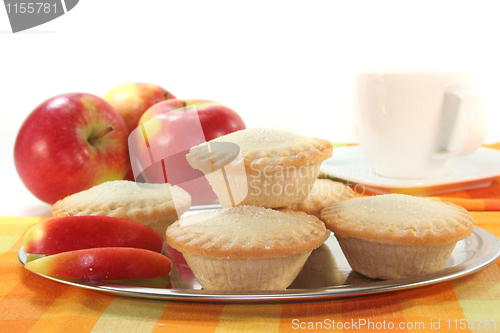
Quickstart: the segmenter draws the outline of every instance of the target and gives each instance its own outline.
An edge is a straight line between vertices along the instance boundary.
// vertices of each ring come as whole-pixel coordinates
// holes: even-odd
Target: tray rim
[[[434,273],[395,280],[377,281],[359,285],[342,285],[312,289],[288,289],[283,291],[225,292],[207,291],[195,289],[167,289],[131,286],[103,281],[94,281],[90,280],[75,282],[37,273],[36,274],[53,281],[89,290],[121,296],[150,299],[203,302],[228,302],[239,303],[278,302],[295,302],[321,300],[369,295],[403,290],[426,286],[455,279],[469,275],[491,264],[500,257],[500,240],[493,234],[475,225],[472,234],[482,240],[485,244],[484,248],[479,248],[480,252],[462,262]],[[26,261],[26,255],[22,245],[18,252],[18,260],[24,265]],[[466,242],[467,238],[459,242]]]

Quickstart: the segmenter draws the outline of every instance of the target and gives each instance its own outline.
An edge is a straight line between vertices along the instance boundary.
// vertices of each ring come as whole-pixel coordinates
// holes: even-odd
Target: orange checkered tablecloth
[[[359,297],[295,303],[261,303],[257,304],[205,303],[153,300],[115,296],[87,290],[52,281],[25,270],[18,260],[17,253],[22,244],[24,232],[43,218],[0,217],[0,332],[233,332],[286,332],[311,331],[322,327],[325,331],[350,332],[500,332],[500,260],[471,275],[450,281],[413,289]],[[487,188],[450,193],[438,199],[456,203],[472,211],[476,225],[500,237],[500,178]],[[500,149],[500,144],[489,147]]]

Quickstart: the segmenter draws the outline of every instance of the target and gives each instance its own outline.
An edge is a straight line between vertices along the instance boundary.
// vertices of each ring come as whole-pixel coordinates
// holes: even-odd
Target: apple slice
[[[153,278],[170,275],[172,265],[171,261],[165,256],[156,252],[142,249],[121,247],[108,247],[106,248],[97,248],[80,250],[65,252],[48,256],[31,261],[25,264],[25,268],[33,272],[56,277],[80,279],[113,280],[142,279]]]
[[[41,222],[28,229],[24,237],[24,250],[26,253],[51,255],[63,252],[100,247],[128,247],[145,249],[161,253],[164,245],[164,240],[162,236],[153,229],[133,221],[111,217],[103,216],[73,216],[69,217],[56,218]]]

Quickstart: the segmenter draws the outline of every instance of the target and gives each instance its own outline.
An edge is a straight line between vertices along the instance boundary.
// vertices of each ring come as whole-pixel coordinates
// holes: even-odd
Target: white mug
[[[359,141],[378,175],[385,177],[408,179],[420,179],[442,177],[449,175],[457,157],[472,153],[480,147],[487,133],[488,121],[487,111],[480,98],[473,89],[473,82],[470,73],[454,72],[431,72],[411,70],[401,71],[386,71],[382,72],[360,73],[355,76],[355,101],[354,118]]]

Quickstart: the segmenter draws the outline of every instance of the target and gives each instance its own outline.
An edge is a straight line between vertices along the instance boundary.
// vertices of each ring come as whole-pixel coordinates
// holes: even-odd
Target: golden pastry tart
[[[301,202],[306,198],[312,185],[317,177],[322,161],[332,156],[332,145],[329,141],[308,137],[285,131],[267,128],[253,128],[239,131],[217,138],[209,142],[193,147],[186,156],[190,165],[194,168],[202,171],[212,186],[223,207],[231,207],[241,205],[251,205],[271,208],[287,206]]]
[[[189,209],[191,205],[191,196],[180,187],[167,184],[141,184],[131,181],[122,180],[106,182],[81,192],[76,193],[56,202],[51,209],[53,217],[93,215],[117,217],[137,222],[152,228],[165,237],[165,231],[170,224],[177,220],[179,216]]]
[[[290,211],[282,212],[255,206],[240,206],[237,207],[208,211],[184,217],[170,226],[166,233],[167,243],[182,253],[191,269],[204,289],[211,290],[262,290],[285,289],[291,284],[302,268],[312,251],[323,243],[326,229],[323,223],[316,218],[301,212]]]
[[[316,180],[311,189],[307,198],[300,203],[287,206],[286,208],[298,211],[302,211],[310,215],[319,216],[322,210],[327,206],[339,201],[347,200],[355,197],[354,191],[348,186],[340,182],[335,182],[328,179],[316,179]]]
[[[387,279],[393,279],[429,273],[439,270],[449,259],[457,241],[464,239],[471,234],[473,227],[473,219],[470,213],[464,209],[451,203],[400,194],[389,194],[371,197],[359,198],[338,202],[323,209],[320,216],[327,226],[335,235],[352,269],[370,278]]]

